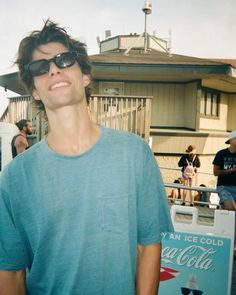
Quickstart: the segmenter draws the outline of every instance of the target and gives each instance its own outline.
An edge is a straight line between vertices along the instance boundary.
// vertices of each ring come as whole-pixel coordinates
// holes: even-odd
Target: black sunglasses
[[[203,291],[194,289],[186,288],[187,287],[182,287],[181,290],[183,295],[187,295],[191,293],[189,292],[193,292],[190,294],[197,295],[202,295],[203,293]]]
[[[26,65],[24,67],[25,70],[30,72],[31,76],[36,77],[34,76],[39,76],[49,72],[50,68],[50,62],[54,62],[57,67],[61,69],[66,68],[73,66],[76,61],[78,56],[82,55],[84,54],[81,54],[76,51],[73,51],[69,52],[65,52],[57,55],[50,59],[42,59],[33,61]]]

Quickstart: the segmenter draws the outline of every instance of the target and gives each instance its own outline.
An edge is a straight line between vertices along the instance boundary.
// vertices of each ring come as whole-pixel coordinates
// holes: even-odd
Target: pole
[[[148,52],[147,51],[148,46],[147,41],[148,41],[147,38],[147,13],[145,13],[145,21],[144,36],[144,53]]]

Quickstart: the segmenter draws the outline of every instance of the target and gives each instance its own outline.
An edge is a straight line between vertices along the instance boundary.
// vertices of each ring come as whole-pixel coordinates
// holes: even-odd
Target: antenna
[[[144,6],[142,10],[145,14],[145,20],[144,37],[144,53],[148,52],[147,51],[147,46],[148,48],[147,43],[147,15],[151,14],[152,12],[152,5],[151,0],[145,0]]]
[[[151,0],[145,0],[144,5],[142,9],[145,15],[145,28],[144,33],[140,34],[133,44],[127,48],[125,52],[124,51],[124,55],[128,55],[129,52],[135,44],[141,40],[144,36],[144,53],[147,53],[148,45],[148,37],[151,39],[170,56],[171,56],[170,51],[171,42],[169,42],[169,48],[164,47],[161,43],[160,40],[162,39],[157,38],[155,32],[153,32],[153,36],[149,35],[147,32],[147,15],[151,14],[152,12],[152,5]]]
[[[105,39],[107,39],[111,37],[111,30],[105,30]]]
[[[98,36],[97,35],[96,39],[98,47],[100,47],[100,37]]]
[[[167,48],[169,55],[171,55],[171,51],[172,41],[172,31],[173,30],[169,29],[169,33],[168,44],[168,48]]]
[[[145,24],[144,33],[143,33],[140,35],[139,36],[135,42],[135,43],[139,41],[140,39],[144,37],[144,53],[147,53],[147,49],[148,45],[147,43],[148,39],[147,26],[147,15],[152,13],[152,5],[151,0],[145,0],[144,5],[142,9],[145,15]],[[129,51],[131,50],[134,45],[133,43],[124,53],[124,55],[128,55]]]

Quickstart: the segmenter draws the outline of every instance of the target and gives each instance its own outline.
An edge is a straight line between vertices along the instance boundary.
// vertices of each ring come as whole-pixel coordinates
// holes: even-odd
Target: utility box
[[[213,225],[198,223],[198,208],[192,207],[173,205],[171,208],[171,216],[175,231],[174,233],[163,233],[162,247],[161,280],[158,295],[182,294],[207,295],[230,295],[231,291],[233,262],[235,224],[235,212],[224,210],[215,210],[214,221]],[[184,222],[179,221],[178,214],[192,217]]]

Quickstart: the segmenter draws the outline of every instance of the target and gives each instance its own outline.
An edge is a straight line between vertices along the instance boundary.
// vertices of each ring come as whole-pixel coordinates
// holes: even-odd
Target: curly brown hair
[[[57,42],[62,44],[70,51],[78,51],[80,54],[77,60],[83,74],[89,75],[92,81],[92,69],[90,61],[87,52],[85,44],[73,38],[66,32],[65,28],[59,27],[57,23],[52,22],[51,20],[47,19],[44,23],[42,30],[36,30],[30,33],[30,35],[24,38],[19,45],[17,57],[15,62],[18,66],[19,70],[19,77],[28,92],[32,95],[34,88],[34,83],[33,78],[30,73],[26,68],[25,70],[25,65],[29,64],[32,60],[32,55],[35,49],[42,45],[52,42]],[[91,82],[85,89],[86,98],[88,103],[91,93]],[[37,100],[35,101],[38,106],[40,110],[45,110],[44,106],[42,102]]]

